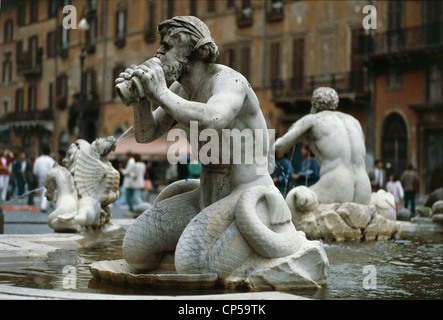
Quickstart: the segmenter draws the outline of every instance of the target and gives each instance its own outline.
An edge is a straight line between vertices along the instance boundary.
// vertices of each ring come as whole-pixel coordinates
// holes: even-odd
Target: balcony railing
[[[34,53],[30,51],[22,53],[17,62],[17,69],[19,73],[25,76],[40,76],[42,73],[42,66],[43,48],[39,47]]]
[[[54,111],[51,109],[43,109],[45,110],[26,111],[12,112],[7,114],[6,118],[8,123],[14,122],[35,121],[33,122],[40,121],[50,121],[54,120]]]
[[[415,27],[406,28],[379,33],[372,35],[364,35],[360,37],[359,46],[359,54],[381,54],[396,53],[408,50],[420,49],[424,49],[443,45],[443,23],[435,23],[433,24],[428,24]]]
[[[252,9],[250,6],[246,6],[241,9],[237,9],[236,11],[237,19],[237,26],[240,28],[247,27],[251,26],[253,22],[252,15]]]
[[[347,73],[338,73],[316,76],[310,76],[299,78],[293,78],[284,80],[278,79],[271,81],[273,98],[295,97],[310,97],[315,89],[319,87],[330,87],[335,89],[339,94],[348,93],[352,93],[359,94],[366,93],[365,84],[365,72],[349,72]]]

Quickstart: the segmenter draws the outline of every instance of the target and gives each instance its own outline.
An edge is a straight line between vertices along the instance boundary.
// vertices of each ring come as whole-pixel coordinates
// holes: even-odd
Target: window
[[[18,112],[22,112],[24,107],[24,92],[23,88],[19,88],[21,89],[17,89],[15,95],[15,111]]]
[[[47,47],[46,49],[48,58],[53,57],[56,55],[56,32],[54,31],[47,33]]]
[[[68,78],[66,74],[61,74],[63,75],[59,75],[56,80],[56,99],[67,98],[68,94]]]
[[[227,8],[231,8],[235,6],[235,0],[227,0],[226,6]]]
[[[122,8],[117,11],[116,16],[116,40],[115,44],[119,47],[123,47],[125,43],[124,40],[125,40],[126,28],[126,9]]]
[[[13,23],[12,19],[8,19],[4,24],[4,43],[7,43],[12,42],[13,36]]]
[[[175,16],[175,4],[174,0],[167,0],[166,3],[166,13],[167,17],[165,18],[169,19]]]
[[[89,16],[88,21],[89,25],[89,29],[86,33],[86,37],[87,49],[88,53],[93,53],[95,52],[95,48],[97,32],[97,19],[95,15],[96,14]]]
[[[28,112],[31,111],[35,111],[36,109],[37,96],[36,85],[33,84],[28,87]]]
[[[20,26],[24,26],[26,23],[26,2],[20,2],[17,7],[17,25]]]
[[[120,73],[125,71],[125,67],[121,64],[115,67],[113,71],[113,75],[111,87],[114,88],[115,85],[114,80],[118,78]],[[112,99],[114,99],[118,96],[117,95],[115,90],[112,90]]]
[[[18,40],[16,43],[16,60],[17,70],[15,71],[19,72],[20,67],[23,63],[23,42],[22,40]]]
[[[442,77],[442,72],[438,65],[437,64],[433,64],[430,68],[429,75],[429,100],[432,101],[441,101],[442,99],[443,86]]]
[[[49,82],[48,93],[48,108],[51,109],[53,108],[54,100],[54,84],[52,81],[50,84]]]
[[[9,98],[5,98],[3,101],[2,114],[4,116],[6,116],[9,112],[9,107],[10,101],[9,103]]]
[[[197,0],[190,0],[190,15],[193,16],[197,16]]]
[[[224,64],[234,69],[236,68],[235,61],[235,50],[232,48],[224,50],[223,60]]]
[[[38,7],[39,1],[30,1],[30,23],[34,23],[38,21]]]
[[[146,15],[146,21],[144,34],[144,38],[147,43],[150,43],[155,42],[157,30],[156,29],[156,19],[155,21],[156,13],[156,4],[155,0],[150,0],[147,4],[147,8],[146,6],[147,11],[145,17]]]
[[[333,33],[326,33],[321,35],[320,62],[320,74],[326,75],[328,74],[332,74],[334,69],[334,37]]]
[[[92,97],[96,92],[96,82],[95,84],[96,77],[96,73],[94,69],[87,69],[85,73],[85,84],[84,82],[85,87],[85,91],[88,100],[92,98]]]
[[[38,56],[37,58],[38,44],[38,38],[37,36],[33,36],[29,38],[28,43],[28,48],[30,56],[30,64],[32,69],[36,68],[37,64],[38,60],[37,62]]]
[[[250,63],[251,59],[250,54],[250,47],[248,46],[243,46],[240,51],[240,57],[241,61],[240,68],[239,72],[247,79],[249,80],[250,78]]]
[[[215,0],[208,0],[207,3],[207,12],[210,13],[215,12],[216,7],[215,9],[216,4]]]
[[[298,38],[293,40],[292,57],[292,88],[296,90],[303,89],[304,83],[304,38]]]
[[[2,79],[3,85],[7,86],[10,83],[12,75],[12,64],[8,57],[8,60],[7,60],[3,62],[3,66]]]
[[[396,90],[401,88],[402,75],[401,71],[397,68],[393,67],[389,67],[386,77],[386,89],[389,90]]]
[[[280,43],[278,42],[272,42],[270,46],[270,78],[271,82],[273,82],[277,80],[280,80]]]
[[[59,0],[48,0],[48,18],[52,18],[56,16],[57,12],[57,1]]]

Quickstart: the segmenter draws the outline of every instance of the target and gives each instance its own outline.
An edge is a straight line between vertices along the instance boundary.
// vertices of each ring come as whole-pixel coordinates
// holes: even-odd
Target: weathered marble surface
[[[290,208],[292,209],[293,221],[296,228],[305,232],[307,237],[313,239],[323,239],[340,241],[365,239],[366,240],[387,240],[393,238],[397,239],[402,237],[402,228],[400,223],[396,221],[395,213],[394,200],[392,195],[382,190],[372,196],[371,204],[367,205],[350,202],[326,204],[319,204],[312,190],[304,187],[300,187],[292,189],[286,199]],[[301,203],[304,205],[297,205]]]
[[[117,200],[119,196],[119,174],[106,157],[115,147],[115,138],[111,136],[106,138],[99,138],[90,144],[86,141],[80,139],[71,145],[61,167],[56,162],[45,178],[44,184],[47,190],[45,194],[48,200],[56,202],[56,208],[48,217],[48,225],[57,232],[78,232],[88,229],[99,229],[110,223],[111,213],[108,205]]]
[[[315,155],[320,169],[320,176],[319,181],[310,187],[298,186],[288,192],[286,199],[293,216],[293,221],[297,229],[304,231],[309,238],[321,238],[342,241],[349,239],[377,239],[381,240],[401,237],[401,226],[395,222],[396,218],[395,204],[393,195],[382,190],[376,193],[371,193],[370,181],[366,171],[365,158],[366,154],[364,136],[360,123],[352,116],[336,111],[339,101],[337,92],[333,88],[320,87],[313,91],[311,113],[294,123],[285,135],[277,139],[275,146],[276,151],[283,153],[288,151],[298,143],[308,143]]]
[[[325,253],[319,242],[306,240],[304,233],[297,231],[292,222],[290,210],[267,172],[269,146],[267,125],[252,87],[242,75],[229,67],[214,63],[219,53],[218,48],[207,26],[197,17],[175,17],[159,23],[158,30],[161,36],[160,46],[154,58],[128,68],[116,80],[116,89],[127,105],[131,105],[134,112],[134,135],[138,143],[150,143],[177,126],[190,141],[193,154],[199,154],[207,148],[202,138],[193,144],[192,135],[206,135],[210,132],[211,143],[215,146],[210,157],[200,158],[202,165],[200,180],[179,181],[170,185],[160,193],[152,207],[139,216],[128,230],[123,243],[123,254],[127,263],[134,268],[148,273],[157,268],[166,254],[174,253],[174,268],[178,275],[216,273],[220,282],[237,283],[278,288],[287,288],[310,285],[315,287],[324,282],[330,266]],[[249,148],[244,141],[235,149],[231,143],[226,157],[226,150],[214,150],[223,143],[225,129],[251,133],[255,148]],[[240,164],[232,159],[239,154],[245,156]],[[251,163],[245,163],[246,155],[253,157]],[[151,104],[157,106],[152,111]]]

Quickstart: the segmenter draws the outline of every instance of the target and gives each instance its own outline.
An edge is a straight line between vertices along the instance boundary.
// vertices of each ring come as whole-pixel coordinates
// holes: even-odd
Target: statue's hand
[[[115,85],[116,85],[127,80],[130,80],[132,77],[133,73],[137,67],[138,66],[133,64],[128,68],[126,68],[124,72],[120,73],[118,78],[115,81]]]
[[[161,97],[164,92],[168,89],[163,69],[160,64],[160,60],[157,58],[152,58],[140,65],[136,69],[133,73],[133,76],[137,76],[141,81],[143,87],[146,94],[151,101],[158,105],[162,105],[161,101]]]

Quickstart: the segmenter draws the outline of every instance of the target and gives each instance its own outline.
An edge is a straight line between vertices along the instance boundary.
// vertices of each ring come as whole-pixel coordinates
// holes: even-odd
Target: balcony
[[[335,89],[339,95],[346,96],[366,96],[367,93],[365,83],[365,72],[348,72],[346,73],[337,73],[325,75],[310,76],[299,78],[293,78],[284,80],[278,79],[271,82],[273,100],[310,100],[314,90],[319,87],[330,87]]]
[[[17,64],[17,69],[18,73],[23,75],[26,77],[36,77],[41,76],[42,72],[42,66],[43,48],[39,47],[34,53],[32,51],[24,52],[21,55],[18,59]]]
[[[252,26],[253,21],[252,16],[252,10],[250,6],[246,6],[241,9],[237,9],[237,14],[236,12],[237,18],[237,26],[240,28],[244,28]]]
[[[9,128],[22,128],[43,127],[50,131],[54,130],[53,129],[54,115],[54,111],[51,109],[44,109],[46,110],[25,111],[13,112],[6,114],[6,122]]]
[[[423,51],[431,51],[436,48],[441,50],[443,43],[443,23],[434,23],[396,30],[388,31],[381,33],[377,33],[374,35],[364,35],[360,37],[359,42],[358,53],[361,55],[371,59],[378,58],[384,58],[387,56],[402,54],[410,54],[423,53]]]
[[[271,22],[275,22],[282,21],[284,17],[284,13],[282,1],[272,1],[271,8],[268,9],[267,14],[267,21],[273,23]]]

